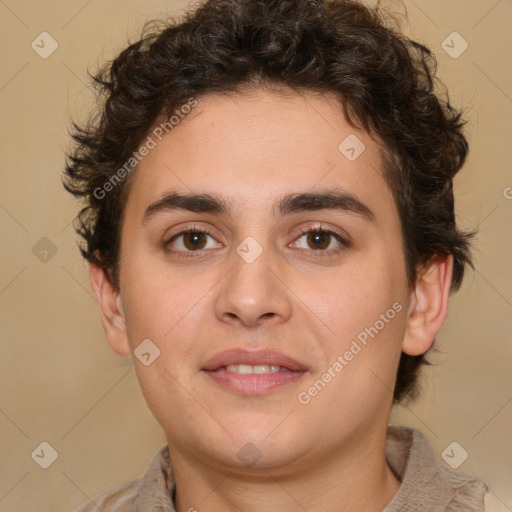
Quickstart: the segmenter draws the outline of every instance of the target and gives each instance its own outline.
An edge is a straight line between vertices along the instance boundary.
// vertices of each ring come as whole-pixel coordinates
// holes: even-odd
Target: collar
[[[477,478],[450,469],[438,461],[431,445],[425,436],[418,430],[406,427],[388,426],[386,442],[386,458],[392,470],[402,483],[396,495],[383,512],[403,512],[403,510],[421,512],[443,511],[450,512],[484,512],[483,498],[488,488]],[[169,454],[168,446],[163,446],[154,454],[149,463],[148,468],[141,480],[133,508],[134,512],[176,512],[173,502],[176,490],[176,484]]]

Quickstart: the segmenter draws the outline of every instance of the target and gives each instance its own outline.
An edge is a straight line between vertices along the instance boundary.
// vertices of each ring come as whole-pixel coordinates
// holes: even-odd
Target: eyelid
[[[166,247],[172,242],[179,237],[188,233],[198,233],[205,234],[212,238],[217,242],[216,234],[215,236],[212,231],[205,227],[193,224],[186,226],[182,227],[178,232],[170,236],[164,238],[164,247]],[[205,251],[204,250],[192,251],[171,251],[169,252],[191,253]]]
[[[300,227],[301,235],[316,231],[325,232],[335,235],[341,239],[342,239],[345,244],[350,244],[350,237],[348,233],[340,228],[335,228],[325,224],[326,223],[318,222],[307,226],[306,228]]]
[[[311,252],[317,257],[324,255],[326,256],[340,253],[344,249],[351,247],[352,243],[349,236],[341,233],[336,229],[327,227],[320,222],[318,225],[310,226],[305,229],[301,227],[301,233],[299,236],[295,237],[292,243],[296,243],[301,238],[306,235],[317,232],[326,233],[337,240],[342,247],[340,248],[321,250],[309,249],[310,254]],[[305,251],[309,250],[304,249]]]

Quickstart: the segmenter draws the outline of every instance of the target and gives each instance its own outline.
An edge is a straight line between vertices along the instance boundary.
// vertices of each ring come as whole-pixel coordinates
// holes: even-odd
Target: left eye
[[[329,230],[319,229],[313,229],[305,232],[294,242],[295,246],[305,249],[326,251],[335,250],[341,246],[346,246],[347,244],[345,240],[337,233]],[[301,240],[305,241],[305,246],[300,244]]]
[[[215,240],[210,234],[203,231],[194,231],[190,230],[178,234],[170,239],[168,243],[170,245],[172,244],[175,250],[188,252],[189,251],[196,251],[213,248],[222,244],[215,244],[208,245],[208,238]]]

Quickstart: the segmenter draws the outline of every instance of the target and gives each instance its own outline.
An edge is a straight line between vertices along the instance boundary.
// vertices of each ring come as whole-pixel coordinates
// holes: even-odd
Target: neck
[[[191,512],[205,510],[212,512],[248,512],[264,510],[270,512],[295,512],[300,509],[315,512],[334,510],[341,512],[352,512],[362,510],[366,512],[381,512],[392,499],[398,490],[400,483],[387,464],[385,456],[385,431],[384,435],[376,436],[370,440],[366,438],[363,443],[345,442],[343,447],[300,464],[296,461],[268,469],[221,467],[213,467],[204,463],[204,459],[186,456],[170,448],[177,489],[175,503],[177,512]]]

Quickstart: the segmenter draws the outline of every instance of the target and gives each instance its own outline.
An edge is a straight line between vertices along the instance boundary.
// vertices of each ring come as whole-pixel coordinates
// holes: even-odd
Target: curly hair
[[[283,85],[296,91],[305,90],[336,94],[349,125],[363,129],[382,142],[386,181],[392,192],[401,219],[408,284],[414,286],[420,268],[436,255],[453,255],[452,291],[460,287],[466,264],[472,265],[469,249],[472,233],[460,231],[456,225],[452,180],[465,161],[468,145],[463,133],[462,111],[454,109],[438,91],[440,82],[436,77],[436,59],[429,49],[389,26],[379,7],[371,8],[353,0],[208,0],[181,19],[147,25],[140,40],[130,45],[92,77],[98,93],[98,109],[82,128],[73,122],[73,148],[68,154],[63,180],[65,189],[86,201],[75,220],[75,230],[82,238],[81,253],[89,262],[102,266],[115,287],[119,288],[119,251],[122,216],[131,181],[128,177],[107,188],[108,183],[136,166],[133,156],[152,128],[162,119],[176,113],[193,98],[212,93],[234,94],[254,85]],[[428,363],[424,356],[401,354],[393,400],[414,397],[418,372],[422,364]]]

